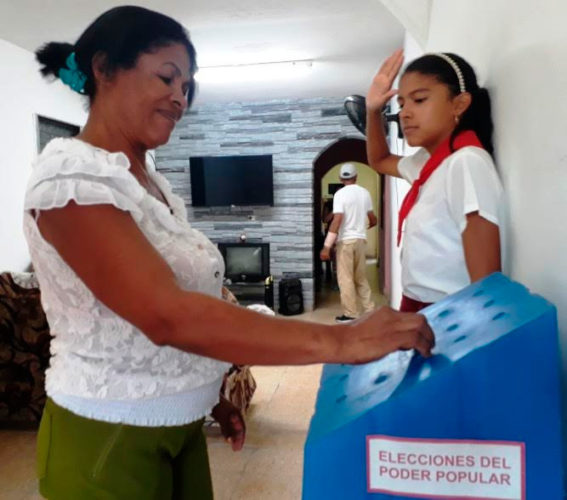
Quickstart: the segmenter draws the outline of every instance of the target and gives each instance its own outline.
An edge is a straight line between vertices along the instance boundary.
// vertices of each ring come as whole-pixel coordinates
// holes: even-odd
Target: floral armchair
[[[51,337],[48,324],[40,300],[40,292],[33,273],[11,273],[5,272],[0,274],[0,428],[37,428],[46,398],[44,386],[45,371],[49,363],[49,346]]]
[[[0,274],[0,428],[32,429],[38,427],[46,400],[45,387],[45,371],[49,364],[51,336],[45,314],[41,305],[39,285],[33,273],[13,273],[5,272]],[[248,366],[233,365],[225,377],[221,391],[223,395],[244,413],[247,409],[256,388],[256,384]],[[223,289],[223,298],[233,303],[237,303],[236,299],[227,289]]]

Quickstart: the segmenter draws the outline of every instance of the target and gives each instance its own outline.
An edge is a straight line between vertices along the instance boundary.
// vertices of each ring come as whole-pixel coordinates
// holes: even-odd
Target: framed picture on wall
[[[76,125],[39,115],[36,115],[37,119],[37,150],[39,154],[48,142],[57,137],[72,137],[76,135],[80,132],[80,127]]]

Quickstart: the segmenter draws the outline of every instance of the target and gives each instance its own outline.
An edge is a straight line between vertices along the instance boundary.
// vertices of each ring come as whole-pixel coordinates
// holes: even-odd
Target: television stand
[[[225,285],[235,296],[238,300],[239,304],[244,306],[254,304],[263,304],[273,308],[273,292],[266,286],[264,281],[259,281],[257,282],[239,282]]]

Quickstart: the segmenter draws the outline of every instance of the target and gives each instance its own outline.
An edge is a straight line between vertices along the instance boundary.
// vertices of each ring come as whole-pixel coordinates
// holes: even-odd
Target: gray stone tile
[[[312,164],[315,157],[336,138],[345,135],[360,136],[343,112],[343,97],[294,100],[278,100],[248,103],[226,103],[200,106],[185,114],[171,138],[170,142],[156,151],[157,169],[168,178],[174,189],[185,201],[192,226],[201,231],[214,241],[235,241],[244,230],[249,239],[254,238],[271,243],[271,273],[278,277],[291,270],[299,272],[303,284],[306,309],[313,306],[313,233],[313,222]],[[272,153],[274,170],[274,207],[192,207],[189,168],[189,158],[197,156],[248,155]]]

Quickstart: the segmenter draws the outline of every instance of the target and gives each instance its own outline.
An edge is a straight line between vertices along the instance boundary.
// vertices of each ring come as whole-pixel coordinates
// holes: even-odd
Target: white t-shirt
[[[156,426],[185,424],[207,415],[218,400],[218,393],[223,375],[230,364],[165,346],[158,346],[136,327],[116,314],[98,300],[50,244],[42,237],[31,211],[42,211],[65,206],[70,201],[83,205],[103,204],[111,205],[130,214],[139,228],[176,275],[178,282],[184,289],[220,297],[224,272],[223,259],[215,245],[186,221],[184,201],[172,193],[169,182],[156,171],[150,174],[164,195],[171,209],[148,193],[129,171],[129,159],[122,153],[110,153],[76,139],[55,139],[46,146],[34,165],[25,198],[24,229],[41,291],[41,297],[52,335],[50,365],[46,372],[46,393],[59,405],[88,418],[137,425]]]
[[[366,235],[368,212],[373,210],[370,194],[366,189],[356,184],[350,184],[344,186],[335,193],[333,201],[333,213],[343,214],[343,220],[339,229],[337,241],[357,239],[366,239]]]
[[[462,233],[466,227],[466,214],[478,211],[480,216],[499,226],[502,219],[502,187],[491,156],[482,148],[468,146],[457,151],[444,160],[421,188],[418,199],[405,221],[402,254],[402,283],[403,293],[410,298],[424,302],[436,302],[470,284],[470,279],[466,265],[462,240]],[[417,179],[422,168],[430,156],[426,149],[421,149],[414,155],[401,159],[398,165],[399,172],[410,184]]]

